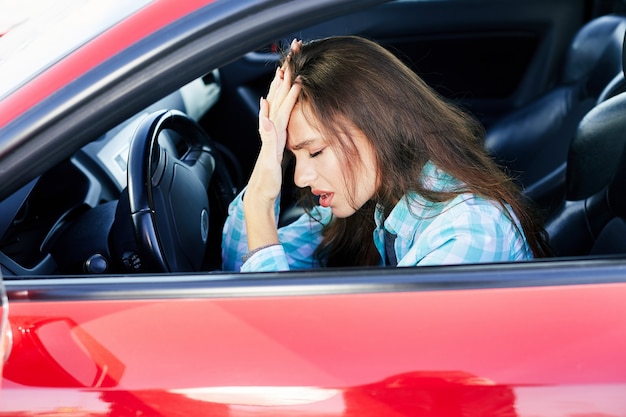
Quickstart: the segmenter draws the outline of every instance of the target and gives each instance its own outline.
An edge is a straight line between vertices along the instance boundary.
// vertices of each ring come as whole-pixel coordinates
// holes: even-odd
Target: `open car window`
[[[123,213],[121,207],[134,204],[127,180],[131,141],[146,118],[158,111],[172,110],[188,116],[208,135],[229,186],[210,184],[210,188],[219,188],[222,195],[209,196],[208,225],[201,233],[208,242],[206,251],[192,256],[204,258],[195,272],[220,273],[221,228],[225,214],[224,189],[231,197],[244,187],[258,151],[258,98],[264,95],[281,53],[292,37],[311,39],[332,35],[355,34],[375,39],[393,51],[444,96],[474,114],[486,128],[489,152],[512,172],[537,205],[559,245],[560,257],[591,255],[605,222],[583,230],[578,226],[589,213],[583,209],[562,214],[568,198],[564,167],[567,161],[567,146],[544,151],[540,141],[556,132],[565,144],[575,133],[574,127],[594,102],[591,96],[573,104],[573,111],[537,133],[542,126],[527,123],[544,115],[542,101],[552,106],[571,91],[561,87],[566,81],[581,90],[592,81],[601,86],[620,74],[621,54],[608,49],[603,58],[589,63],[588,75],[569,81],[567,64],[576,64],[576,42],[586,42],[583,32],[600,33],[608,39],[618,39],[623,27],[620,18],[587,26],[592,21],[601,20],[606,16],[590,16],[586,2],[555,2],[552,6],[514,1],[505,8],[496,2],[487,2],[491,8],[476,10],[475,1],[438,2],[422,1],[392,1],[314,19],[300,26],[292,25],[241,50],[219,65],[212,65],[212,55],[198,56],[194,76],[173,81],[175,70],[164,76],[157,65],[136,77],[153,77],[155,89],[145,82],[145,95],[129,86],[113,91],[105,101],[127,103],[150,94],[154,100],[142,104],[141,110],[107,116],[110,129],[82,129],[83,143],[75,151],[29,181],[0,204],[0,262],[5,279],[44,275],[122,274],[153,271],[142,267],[141,255],[131,243],[136,237],[131,212]],[[148,2],[136,2],[121,9],[111,4],[111,16],[97,11],[99,25],[82,24],[94,31],[77,36],[84,43],[96,34],[145,6]],[[185,159],[185,137],[171,128],[163,128],[159,141],[168,154]],[[293,185],[287,180],[281,203],[285,222],[296,213]],[[123,57],[130,66],[135,53],[141,53],[169,39],[165,29]],[[51,56],[37,58],[50,64],[79,45],[58,39],[50,38],[70,49],[50,51]],[[27,22],[1,37],[6,46],[32,23]],[[578,219],[565,233],[560,230],[565,217]],[[18,86],[32,76],[22,73],[19,80],[7,80],[7,85]],[[584,198],[597,198],[603,187],[591,190]],[[518,136],[527,136],[528,149],[520,148]],[[199,229],[205,220],[199,216],[194,221]],[[171,236],[153,236],[154,240],[175,239]],[[89,77],[76,81],[84,89]],[[526,133],[517,132],[521,126],[532,126]],[[207,6],[206,15],[222,4]],[[87,115],[93,111],[85,105],[80,109]],[[189,20],[200,27],[202,18]],[[32,42],[43,42],[42,37],[33,37]],[[599,66],[608,74],[597,75]],[[36,73],[42,66],[30,65]],[[597,255],[614,255],[603,250]],[[183,252],[195,252],[192,245]],[[175,198],[184,200],[184,191]],[[603,88],[595,87],[598,97]]]

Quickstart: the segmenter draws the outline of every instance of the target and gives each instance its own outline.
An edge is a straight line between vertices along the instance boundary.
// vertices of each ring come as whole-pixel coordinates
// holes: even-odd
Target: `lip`
[[[319,198],[319,204],[323,207],[330,207],[334,194],[333,192],[329,192],[320,190],[312,190],[312,193]]]

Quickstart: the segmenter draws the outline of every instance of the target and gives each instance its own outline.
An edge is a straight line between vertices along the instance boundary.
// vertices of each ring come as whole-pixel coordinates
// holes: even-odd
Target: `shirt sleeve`
[[[242,196],[245,191],[241,191],[229,205],[227,218],[223,227],[222,236],[222,269],[226,271],[239,271],[243,262],[242,258],[248,252],[247,235],[243,210],[243,201]]]
[[[331,221],[332,213],[329,208],[315,207],[310,214],[304,213],[293,222],[278,229],[278,234],[280,245],[274,245],[258,250],[243,263],[243,257],[248,251],[247,236],[243,211],[243,204],[242,193],[229,205],[229,214],[224,226],[222,240],[223,270],[247,272],[260,272],[316,268],[320,265],[314,254],[315,250],[321,241],[323,227]],[[279,202],[276,206],[277,219],[279,211]]]

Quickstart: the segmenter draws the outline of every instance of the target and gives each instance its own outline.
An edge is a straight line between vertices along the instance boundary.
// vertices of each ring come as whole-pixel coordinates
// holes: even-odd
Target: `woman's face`
[[[369,141],[361,131],[356,128],[350,130],[350,138],[344,138],[354,142],[361,161],[353,161],[349,166],[343,163],[337,152],[341,152],[341,147],[331,147],[321,131],[314,126],[318,123],[312,116],[312,112],[302,110],[308,110],[307,105],[297,104],[291,114],[287,130],[287,147],[295,156],[296,161],[294,179],[295,184],[301,188],[310,187],[313,194],[319,197],[320,205],[331,208],[334,215],[340,218],[349,217],[374,196],[378,183],[378,178],[374,154]],[[351,177],[355,180],[352,187],[348,181]]]

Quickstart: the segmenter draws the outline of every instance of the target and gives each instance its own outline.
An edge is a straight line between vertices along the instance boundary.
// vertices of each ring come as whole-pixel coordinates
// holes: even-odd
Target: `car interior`
[[[219,68],[208,68],[206,74],[178,89],[85,146],[67,160],[32,181],[0,204],[0,267],[4,279],[18,279],[23,276],[150,272],[221,271],[221,230],[229,201],[244,187],[259,150],[258,125],[259,97],[265,95],[282,50],[294,37],[305,40],[335,35],[354,34],[377,40],[401,58],[443,96],[475,115],[485,125],[485,148],[519,184],[542,214],[556,257],[617,256],[625,254],[626,182],[626,118],[621,116],[626,108],[623,46],[626,27],[626,11],[612,3],[610,8],[583,0],[482,2],[480,8],[468,0],[432,1],[397,0],[327,20],[276,39]],[[148,257],[140,256],[154,246],[158,233],[138,215],[150,204],[160,204],[166,214],[158,220],[161,230],[177,229],[183,236],[188,224],[183,207],[169,210],[168,205],[204,204],[204,200],[187,197],[204,193],[196,190],[145,189],[146,172],[169,179],[170,186],[181,176],[172,173],[181,166],[189,166],[189,173],[210,165],[209,171],[200,173],[210,209],[203,221],[208,223],[203,243],[183,237],[183,247],[177,249],[174,235],[161,233],[160,250]],[[295,188],[287,173],[281,200],[283,225],[300,213],[295,196]],[[165,262],[163,252],[176,253]],[[456,3],[452,14],[449,2]]]

